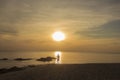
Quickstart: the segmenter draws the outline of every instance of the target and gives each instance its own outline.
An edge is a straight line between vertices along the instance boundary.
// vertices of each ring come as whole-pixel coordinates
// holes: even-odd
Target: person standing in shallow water
[[[57,58],[57,63],[59,63],[60,59],[60,55],[58,53]]]

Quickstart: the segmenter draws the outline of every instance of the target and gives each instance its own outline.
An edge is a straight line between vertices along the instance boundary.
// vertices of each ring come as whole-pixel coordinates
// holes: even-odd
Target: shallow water
[[[52,56],[53,57],[57,57],[58,54],[60,56],[60,60],[58,61],[55,60],[51,62],[51,63],[55,64],[53,63],[58,64],[58,63],[61,64],[76,64],[91,63],[120,63],[120,54],[106,53],[90,53],[74,52],[66,52],[56,51],[52,51],[50,52],[0,52],[0,59],[3,58],[7,58],[10,60],[2,61],[1,59],[0,64],[0,68],[6,68],[14,66],[21,66],[34,65],[45,64],[45,63],[38,61],[35,60],[42,57]],[[12,60],[16,58],[33,58],[33,60],[25,61],[21,61],[23,62]]]

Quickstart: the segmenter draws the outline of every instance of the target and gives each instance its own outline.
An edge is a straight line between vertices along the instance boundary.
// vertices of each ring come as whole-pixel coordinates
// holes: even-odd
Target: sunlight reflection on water
[[[55,64],[61,64],[61,61],[62,55],[61,51],[57,51],[54,53],[56,58],[57,58],[55,62]]]
[[[0,68],[3,68],[15,66],[19,66],[22,67],[20,66],[33,65],[37,65],[46,64],[46,63],[39,61],[35,60],[38,59],[39,59],[43,57],[54,57],[58,59],[51,61],[51,64],[76,64],[93,63],[120,63],[120,54],[110,53],[90,53],[76,52],[72,52],[56,51],[43,51],[39,52],[0,52],[0,59],[7,58],[9,59],[5,61],[6,60],[0,60]],[[16,58],[32,58],[32,60],[23,61],[19,61],[13,60]]]

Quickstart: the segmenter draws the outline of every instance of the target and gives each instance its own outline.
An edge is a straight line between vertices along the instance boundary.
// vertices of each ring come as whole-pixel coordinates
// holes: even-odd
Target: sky
[[[34,51],[53,50],[74,51],[92,52],[119,53],[120,53],[120,4],[120,0],[0,0],[0,51]],[[61,31],[65,33],[66,37],[65,41],[59,42],[55,42],[51,37],[51,35],[56,31]]]

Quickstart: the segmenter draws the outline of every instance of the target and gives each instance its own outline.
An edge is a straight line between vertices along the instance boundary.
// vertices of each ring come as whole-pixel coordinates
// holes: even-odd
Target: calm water
[[[5,68],[15,66],[22,66],[31,65],[35,65],[44,64],[43,62],[37,61],[35,60],[42,57],[52,56],[53,57],[57,57],[57,55],[60,55],[60,60],[59,62],[53,61],[50,63],[68,64],[75,64],[90,63],[120,63],[120,54],[103,53],[89,53],[73,52],[61,52],[56,51],[52,52],[0,52],[0,59],[2,58],[6,58],[10,59],[6,61],[2,61],[1,59],[0,64],[0,68]],[[21,61],[23,62],[12,60],[16,58],[33,58],[33,60],[25,61]]]

